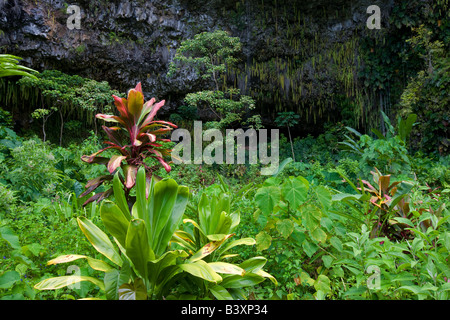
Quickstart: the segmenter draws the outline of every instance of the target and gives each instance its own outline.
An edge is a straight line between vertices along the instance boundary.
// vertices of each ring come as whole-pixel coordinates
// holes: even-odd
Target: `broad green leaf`
[[[287,239],[290,236],[294,229],[294,224],[292,220],[288,219],[285,219],[277,221],[276,227],[278,231],[279,231],[283,238]]]
[[[319,247],[315,244],[312,242],[305,240],[304,240],[302,244],[302,247],[307,255],[309,256],[307,257],[312,257],[316,251],[317,251]]]
[[[181,250],[177,250],[173,251],[169,251],[165,253],[159,258],[155,260],[148,261],[147,265],[148,269],[149,279],[151,284],[155,284],[157,280],[161,273],[166,268],[175,264],[177,258],[185,258],[189,255],[185,251]],[[170,279],[165,279],[166,282]]]
[[[267,261],[268,260],[264,257],[258,256],[245,260],[238,266],[244,269],[246,273],[251,273],[249,272],[255,273],[260,270],[261,270]]]
[[[274,283],[277,287],[278,283],[275,277],[265,271],[261,269],[260,269],[255,272],[254,273],[265,278],[267,278],[273,282],[271,283]]]
[[[332,264],[333,258],[329,255],[325,255],[321,257],[322,261],[323,261],[324,265],[326,268],[330,268],[331,264]]]
[[[235,240],[229,243],[218,250],[218,254],[221,256],[229,250],[236,246],[241,245],[254,245],[256,244],[256,240],[252,238],[240,238],[242,239]]]
[[[270,186],[266,187],[263,187],[259,189],[255,195],[255,199],[256,203],[264,215],[268,215],[272,213],[274,207],[281,199],[281,192],[279,188],[274,186]]]
[[[135,281],[130,284],[127,283],[120,286],[118,292],[119,300],[147,300],[147,291],[144,283],[142,279],[138,277]]]
[[[246,273],[244,276],[234,275],[224,278],[220,285],[225,288],[241,288],[250,286],[254,286],[260,283],[265,280],[265,278],[261,276],[254,273]]]
[[[116,202],[117,206],[118,206],[124,215],[127,220],[129,221],[131,216],[129,208],[125,197],[125,193],[121,182],[119,178],[119,174],[118,172],[114,175],[113,184],[114,195]]]
[[[229,274],[239,275],[243,276],[246,273],[244,269],[236,265],[231,263],[221,262],[209,262],[208,264],[214,271],[218,273]]]
[[[80,228],[87,238],[97,251],[101,253],[106,257],[119,266],[123,265],[122,264],[122,260],[119,254],[106,234],[85,217],[82,216],[77,218],[78,223]]]
[[[332,237],[330,240],[330,244],[337,250],[340,252],[344,251],[343,250],[343,247],[342,242],[339,238],[335,237]]]
[[[272,238],[267,232],[263,231],[260,232],[255,236],[257,248],[258,251],[262,251],[267,249],[269,248],[271,244]]]
[[[411,285],[409,286],[404,286],[400,287],[397,289],[395,290],[401,290],[408,291],[412,292],[417,295],[418,294],[422,291],[420,286],[415,285]]]
[[[62,288],[82,281],[88,281],[96,285],[102,290],[104,290],[104,283],[98,279],[88,276],[74,275],[72,276],[65,276],[57,277],[46,279],[36,284],[34,288],[38,290],[54,290]]]
[[[306,272],[302,271],[300,274],[300,282],[304,287],[304,285],[308,285],[310,286],[314,285],[315,281],[315,280],[310,277]]]
[[[215,285],[215,286],[209,288],[210,292],[213,294],[216,299],[221,300],[233,300],[233,298],[230,294],[226,289],[219,285]]]
[[[147,262],[151,259],[153,259],[153,254],[149,246],[146,226],[144,220],[140,219],[132,219],[129,224],[128,230],[126,236],[125,247],[128,258],[129,257],[137,271],[141,274],[140,275],[146,279],[148,274]]]
[[[125,246],[125,241],[130,221],[124,214],[123,211],[114,203],[106,200],[102,202],[100,210],[100,216],[103,223],[111,235],[117,239],[122,246]]]
[[[128,259],[124,259],[123,265],[120,270],[114,269],[110,271],[105,273],[104,280],[106,300],[118,300],[119,298],[118,292],[120,288],[123,284],[128,284],[131,277],[132,270]]]
[[[294,210],[307,199],[307,196],[309,188],[309,183],[304,177],[299,176],[297,177],[289,177],[281,186],[282,195],[285,200],[289,203],[290,207]]]
[[[302,221],[305,228],[310,232],[314,231],[315,229],[319,227],[322,214],[322,213],[319,208],[313,205],[306,205],[308,206],[302,208],[301,213],[302,217]]]
[[[119,271],[116,269],[114,269],[110,271],[105,273],[104,277],[105,293],[107,300],[118,300],[118,293],[119,287],[118,283],[119,275]]]
[[[322,274],[320,275],[319,275],[317,279],[314,283],[314,288],[318,291],[320,290],[327,294],[327,293],[331,293],[330,283],[330,279],[326,276]]]
[[[332,197],[331,193],[324,187],[322,186],[318,186],[314,188],[314,191],[318,199],[325,211],[326,211],[330,208],[332,201]]]
[[[13,249],[20,249],[20,244],[18,236],[16,235],[12,229],[7,226],[1,226],[0,229],[0,237],[2,238],[10,244]]]
[[[101,260],[96,259],[83,255],[75,255],[71,254],[73,255],[63,255],[51,260],[47,262],[47,265],[55,265],[57,264],[71,262],[80,259],[85,259],[89,262],[88,263],[93,269],[105,272],[107,272],[113,269],[115,269],[105,262]]]
[[[409,225],[409,226],[414,227],[414,225],[409,219],[401,217],[394,217],[393,219],[401,223],[403,223]]]
[[[326,243],[325,242],[327,238],[327,234],[319,227],[315,229],[310,233],[312,238],[317,241],[322,243]]]
[[[154,184],[153,194],[149,201],[149,219],[152,223],[151,238],[152,249],[158,257],[165,251],[171,238],[183,219],[183,215],[185,211],[189,196],[189,189],[184,186],[180,186],[172,179],[164,179]]]
[[[7,271],[1,275],[0,276],[0,289],[8,289],[12,287],[16,282],[20,281],[20,274],[16,271]]]
[[[222,277],[213,270],[206,262],[202,260],[199,260],[192,263],[188,263],[182,264],[179,265],[179,268],[188,273],[189,273],[194,276],[201,278],[210,282],[218,283],[218,282],[222,281]]]
[[[338,194],[332,195],[332,201],[336,201],[355,200],[359,200],[364,201],[371,197],[366,196],[362,194],[354,194],[340,193]]]
[[[157,254],[158,250],[157,249],[158,241],[166,224],[171,217],[172,209],[174,206],[177,199],[178,185],[173,179],[164,179],[154,184],[153,195],[149,202],[149,220],[151,220],[152,234],[152,247]]]

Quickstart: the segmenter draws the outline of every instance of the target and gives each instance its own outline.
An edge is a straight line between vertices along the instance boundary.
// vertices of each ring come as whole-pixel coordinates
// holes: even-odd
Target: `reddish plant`
[[[157,142],[170,142],[170,139],[162,139],[161,135],[166,134],[178,126],[166,121],[154,120],[158,110],[164,105],[165,99],[155,104],[155,97],[144,103],[144,96],[142,90],[141,83],[138,83],[135,88],[130,90],[126,99],[113,95],[115,105],[119,112],[119,116],[113,115],[97,114],[96,118],[109,122],[113,122],[118,125],[112,127],[102,126],[109,139],[105,142],[108,146],[88,156],[82,156],[82,160],[88,163],[105,164],[108,170],[109,174],[98,177],[89,181],[85,187],[87,189],[79,196],[82,197],[92,192],[106,181],[111,181],[120,167],[123,174],[118,176],[122,182],[127,200],[130,207],[133,201],[129,194],[135,184],[137,171],[140,167],[144,167],[149,182],[154,171],[159,169],[159,165],[149,166],[143,161],[148,157],[155,158],[164,168],[168,173],[171,169],[169,163],[164,160],[165,156],[170,156],[171,150]],[[114,188],[110,187],[107,191],[97,193],[88,199],[83,205],[94,201],[98,202],[112,194]],[[98,156],[103,152],[110,149],[117,150],[119,154],[108,157]],[[126,134],[127,140],[123,139],[122,132]]]

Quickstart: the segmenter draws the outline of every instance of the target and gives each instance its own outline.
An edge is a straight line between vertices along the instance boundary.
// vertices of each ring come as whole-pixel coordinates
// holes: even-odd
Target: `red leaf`
[[[115,144],[121,147],[122,147],[120,142],[119,141],[118,137],[115,136],[115,132],[121,129],[118,127],[107,127],[103,125],[102,127],[104,131],[105,131],[108,136],[109,139]]]
[[[156,120],[151,122],[152,123],[164,124],[170,126],[174,128],[178,128],[178,126],[170,122],[166,121],[159,120]]]
[[[94,195],[85,202],[83,203],[83,207],[90,203],[94,201],[97,201],[97,203],[106,198],[110,196],[113,192],[113,188],[110,188],[110,189],[104,192],[101,192]]]
[[[108,163],[107,167],[110,174],[114,174],[112,173],[122,164],[120,163],[128,157],[125,156],[113,155]]]
[[[144,127],[150,124],[158,111],[165,103],[165,100],[163,100],[161,101],[155,105],[154,105],[146,119],[144,121],[141,127]]]
[[[171,170],[171,168],[169,164],[164,161],[161,157],[154,156],[153,158],[155,158],[162,164],[166,171],[166,172],[170,172]]]
[[[81,157],[82,161],[89,163],[92,163],[98,154],[99,154],[108,149],[115,148],[117,148],[113,146],[109,146],[107,147],[102,149],[89,156],[86,156],[84,155]]]
[[[114,98],[114,103],[118,110],[119,110],[121,117],[126,118],[128,118],[129,117],[126,106],[127,100],[124,98],[119,97],[114,95],[111,96]]]
[[[123,119],[117,116],[112,115],[98,114],[97,113],[96,118],[101,119],[108,122],[118,122],[125,126],[127,126],[127,125]]]
[[[143,95],[142,86],[141,87],[141,82],[140,82],[136,85],[135,90],[139,92]]]
[[[135,184],[137,171],[137,167],[132,165],[124,165],[123,168],[124,173],[125,177],[125,184],[126,188],[131,189]]]

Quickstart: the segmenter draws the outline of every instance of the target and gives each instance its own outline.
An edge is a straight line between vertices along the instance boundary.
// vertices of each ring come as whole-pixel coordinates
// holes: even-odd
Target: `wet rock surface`
[[[287,29],[294,28],[292,39],[302,36],[305,40],[319,35],[330,43],[344,42],[362,28],[368,15],[365,11],[370,2],[365,0],[353,1],[344,0],[336,1],[295,1],[297,15],[302,17],[304,25],[296,29],[296,18],[288,5],[275,5],[270,1],[181,0],[167,1],[90,1],[80,0],[75,3],[51,0],[36,1],[26,0],[2,0],[0,4],[0,28],[3,32],[0,38],[0,46],[4,52],[15,54],[24,58],[24,64],[40,71],[47,69],[57,69],[70,74],[77,74],[99,80],[107,80],[113,88],[125,91],[140,81],[145,92],[146,98],[166,99],[169,112],[179,106],[186,93],[202,89],[199,77],[189,70],[183,70],[174,77],[167,78],[168,65],[181,41],[203,31],[212,31],[217,28],[223,29],[240,38],[243,45],[242,62],[237,70],[240,74],[227,80],[247,94],[254,92],[266,93],[267,99],[257,99],[260,104],[270,105],[271,84],[257,79],[250,70],[250,64],[266,63],[275,58],[292,59],[299,54],[290,44],[286,37]],[[305,81],[322,87],[322,91],[333,91],[335,78],[327,77],[327,71],[317,70],[312,63],[304,63],[302,73]],[[67,10],[70,4],[78,5],[81,13],[80,29],[70,29],[67,22],[71,15]],[[283,90],[289,93],[296,84],[291,78],[283,82]],[[384,10],[389,11],[392,1],[384,1]],[[293,103],[287,94],[282,103]],[[324,73],[321,81],[316,81],[319,73]]]

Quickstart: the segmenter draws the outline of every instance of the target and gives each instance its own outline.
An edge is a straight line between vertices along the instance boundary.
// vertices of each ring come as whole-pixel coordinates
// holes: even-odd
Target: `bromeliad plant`
[[[118,124],[112,127],[102,126],[110,141],[104,142],[109,145],[89,156],[83,156],[82,160],[88,163],[106,164],[109,174],[98,177],[88,182],[86,186],[86,190],[81,197],[91,193],[106,181],[111,181],[115,172],[121,167],[123,174],[120,178],[124,186],[125,195],[130,209],[135,199],[130,196],[130,191],[135,184],[137,171],[141,167],[145,168],[147,179],[149,181],[154,171],[158,169],[158,165],[150,166],[145,163],[146,158],[155,158],[160,163],[168,173],[171,169],[170,165],[164,160],[164,156],[170,156],[171,150],[158,142],[170,142],[170,139],[164,139],[160,136],[178,127],[170,122],[154,120],[158,110],[164,105],[165,99],[155,104],[155,97],[145,103],[141,85],[139,82],[136,87],[130,90],[126,99],[113,95],[115,105],[119,111],[119,116],[114,115],[96,114],[97,118]],[[108,197],[113,191],[112,187],[106,191],[97,193],[88,199],[84,205],[96,200],[97,202]],[[120,153],[109,158],[99,156],[99,154],[110,149],[116,150]],[[125,132],[128,140],[126,144],[122,142],[121,132]]]

